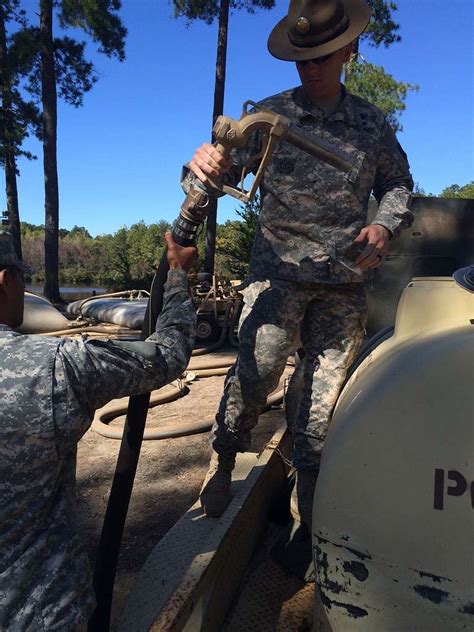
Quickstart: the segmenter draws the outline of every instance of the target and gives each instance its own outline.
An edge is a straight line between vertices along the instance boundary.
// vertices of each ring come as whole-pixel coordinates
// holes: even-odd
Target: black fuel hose
[[[130,397],[125,424],[115,471],[100,537],[93,580],[97,606],[88,624],[88,632],[106,632],[110,627],[110,616],[117,563],[123,533],[143,438],[150,398],[150,392]],[[195,187],[191,187],[182,206],[172,232],[173,239],[178,245],[186,247],[196,244],[198,229],[207,216],[209,197],[205,191]],[[166,248],[153,278],[140,338],[146,340],[155,329],[156,321],[162,310],[164,298],[164,287],[167,279],[169,268]]]
[[[97,604],[88,626],[89,632],[104,632],[109,630],[113,591],[118,557],[141,448],[150,398],[150,392],[130,397],[124,430],[100,538],[94,571],[93,582]],[[144,340],[151,335],[158,316],[162,310],[165,285],[169,269],[166,249],[153,279],[140,339]]]

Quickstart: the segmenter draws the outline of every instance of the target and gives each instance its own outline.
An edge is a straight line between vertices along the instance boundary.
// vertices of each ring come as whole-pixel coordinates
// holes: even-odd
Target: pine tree
[[[38,132],[39,126],[39,111],[32,102],[24,99],[20,93],[19,86],[22,72],[19,62],[19,51],[15,41],[15,35],[7,37],[7,24],[16,23],[22,29],[26,24],[24,13],[19,7],[19,0],[3,0],[0,4],[0,90],[1,98],[0,121],[0,162],[4,168],[6,198],[9,224],[17,254],[22,259],[20,223],[20,217],[17,186],[17,157],[21,155],[31,159],[35,156],[21,149],[22,143],[31,132]]]
[[[44,295],[54,302],[60,301],[58,267],[59,193],[57,166],[57,95],[76,108],[83,104],[83,95],[92,88],[97,79],[93,64],[84,57],[85,44],[67,36],[56,38],[53,32],[53,18],[56,14],[61,29],[80,28],[99,46],[99,52],[122,61],[125,57],[124,51],[126,30],[117,13],[122,5],[119,0],[40,0],[40,27],[29,29],[30,53],[28,60],[30,67],[28,90],[41,101],[43,112],[43,158],[45,185],[45,278]]]

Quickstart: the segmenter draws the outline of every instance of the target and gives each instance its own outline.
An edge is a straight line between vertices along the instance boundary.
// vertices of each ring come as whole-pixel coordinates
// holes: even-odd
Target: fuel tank
[[[27,334],[44,333],[66,329],[69,324],[68,319],[64,316],[45,298],[25,291],[24,317],[22,325],[16,330],[22,333]]]
[[[75,316],[81,315],[86,318],[91,318],[102,322],[114,324],[132,329],[141,329],[147,306],[148,298],[135,298],[131,299],[112,297],[100,297],[93,299],[75,301],[68,306],[68,313]]]
[[[326,440],[313,506],[313,545],[318,587],[330,630],[334,632],[451,632],[474,630],[474,428],[474,294],[456,285],[452,279],[426,277],[412,280],[404,290],[399,303],[393,335],[376,346],[356,367],[339,398]]]

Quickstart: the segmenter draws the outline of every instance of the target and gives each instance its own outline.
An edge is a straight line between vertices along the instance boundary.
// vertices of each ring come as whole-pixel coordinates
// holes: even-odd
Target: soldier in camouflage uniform
[[[187,365],[195,335],[195,313],[187,286],[187,272],[195,255],[195,248],[179,248],[167,234],[169,271],[165,292],[164,306],[153,334],[144,342],[78,340],[18,334],[12,329],[22,324],[24,293],[23,272],[31,272],[16,256],[10,234],[2,231],[0,235],[0,413],[2,436],[0,454],[0,630],[19,631],[61,630],[66,632],[84,629],[94,607],[94,597],[88,560],[76,527],[74,490],[77,443],[90,426],[95,410],[114,398],[147,392],[160,387],[178,377]]]
[[[351,57],[353,40],[366,28],[371,12],[361,0],[353,1],[291,0],[288,16],[278,23],[269,38],[269,52],[281,59],[295,61],[302,85],[263,100],[259,105],[289,118],[301,132],[319,136],[354,156],[357,167],[345,174],[285,142],[278,144],[261,184],[261,211],[250,263],[250,280],[245,293],[239,333],[240,347],[238,359],[228,375],[216,420],[213,445],[215,451],[200,497],[207,515],[220,515],[230,500],[230,481],[236,452],[249,449],[251,428],[255,426],[268,394],[276,387],[289,355],[302,345],[304,353],[302,373],[303,390],[292,427],[299,507],[304,523],[310,524],[313,491],[328,423],[347,370],[363,342],[366,313],[364,283],[388,252],[389,241],[412,223],[412,215],[408,207],[413,184],[406,157],[383,115],[376,107],[346,91],[340,80],[343,65]],[[195,152],[184,181],[185,188],[191,180],[207,184],[207,178],[224,177],[235,184],[249,155],[255,155],[256,147],[233,153],[230,160],[225,160],[211,144],[205,144]],[[372,224],[365,226],[369,198],[372,191],[380,206]]]

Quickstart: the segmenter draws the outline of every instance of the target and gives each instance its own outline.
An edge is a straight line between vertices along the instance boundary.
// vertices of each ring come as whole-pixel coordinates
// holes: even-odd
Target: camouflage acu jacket
[[[19,335],[4,325],[0,325],[0,414],[2,438],[0,448],[0,630],[40,631],[45,630],[74,630],[90,617],[94,604],[89,565],[76,528],[74,490],[76,450],[77,443],[89,427],[95,410],[114,398],[155,389],[176,378],[186,367],[191,352],[195,330],[195,313],[188,291],[184,272],[171,270],[166,287],[165,304],[154,334],[144,342],[88,341]]]
[[[257,278],[278,278],[303,282],[334,283],[361,282],[368,277],[353,265],[358,253],[352,242],[366,223],[369,197],[372,191],[379,204],[378,212],[372,223],[384,225],[394,236],[411,224],[413,218],[408,206],[413,184],[406,156],[381,112],[371,104],[342,90],[342,98],[336,110],[328,115],[309,102],[301,86],[265,99],[259,105],[289,118],[298,129],[309,136],[316,135],[334,144],[358,158],[359,169],[347,175],[284,141],[279,144],[273,154],[260,187],[261,205],[257,235],[254,243],[250,265],[251,275]],[[254,143],[245,151],[233,152],[234,168],[229,181],[238,182],[243,164],[251,168],[249,157],[259,151],[259,141],[257,137]]]

